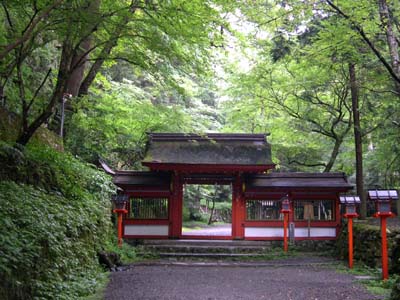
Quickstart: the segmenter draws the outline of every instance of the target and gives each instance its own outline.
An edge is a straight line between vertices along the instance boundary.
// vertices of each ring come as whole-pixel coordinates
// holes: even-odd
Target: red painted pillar
[[[121,247],[123,242],[123,221],[123,215],[128,213],[128,209],[127,211],[124,207],[123,209],[115,209],[114,208],[113,213],[117,213],[117,226],[118,234],[117,232],[118,238],[118,246]]]
[[[387,240],[386,230],[387,224],[387,216],[380,216],[381,220],[381,240],[382,240],[381,244],[382,264],[382,276],[383,280],[387,280],[389,278],[388,269],[388,259]]]
[[[182,181],[179,174],[175,173],[173,176],[172,189],[172,196],[170,202],[171,207],[170,210],[170,238],[180,238],[182,231],[182,212],[183,198]]]
[[[240,174],[237,174],[233,183],[232,194],[232,235],[233,239],[244,239],[244,232],[245,210],[245,200],[243,196],[242,185],[242,179]]]
[[[288,252],[288,223],[289,215],[288,213],[284,213],[284,229],[283,227],[284,233],[284,252]]]
[[[281,200],[281,204],[282,208],[281,208],[280,212],[283,213],[283,238],[284,252],[287,252],[288,250],[288,233],[289,213],[290,213],[292,207],[290,201],[290,195],[286,195],[288,196],[282,198]]]
[[[353,219],[354,218],[350,217],[348,219],[348,251],[349,267],[350,269],[353,268]]]
[[[122,245],[122,237],[123,233],[122,224],[122,213],[120,212],[118,212],[118,217],[117,221],[118,225],[118,247],[121,247]]]
[[[344,214],[344,218],[348,219],[348,260],[349,268],[351,269],[353,266],[353,218],[357,218],[358,216],[358,214],[354,212],[349,212],[351,213],[346,213]],[[346,210],[348,209],[346,206]]]

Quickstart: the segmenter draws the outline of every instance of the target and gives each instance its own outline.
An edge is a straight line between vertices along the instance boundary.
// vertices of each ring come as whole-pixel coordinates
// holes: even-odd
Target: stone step
[[[143,249],[150,252],[164,252],[187,253],[241,253],[265,253],[271,250],[271,246],[255,245],[239,245],[235,246],[229,245],[217,245],[213,246],[207,245],[185,245],[167,244],[161,245],[144,245],[139,247],[139,249]]]
[[[238,254],[237,257],[243,257],[255,255],[256,256],[265,256],[270,252],[274,252],[275,246],[281,242],[263,241],[245,241],[223,240],[144,240],[138,248],[139,252],[150,255],[161,256],[167,256],[168,252],[173,254],[170,256],[183,257],[189,256],[196,257],[234,257],[234,254]]]
[[[234,247],[239,246],[259,246],[266,247],[277,246],[281,245],[282,241],[256,241],[234,240],[192,240],[188,239],[172,240],[167,239],[163,240],[152,240],[144,240],[140,243],[143,245],[168,245],[192,246],[190,245],[199,246],[207,246],[211,247],[228,246]]]
[[[166,266],[170,265],[185,266],[210,267],[214,266],[221,267],[232,267],[236,266],[245,267],[275,267],[298,266],[336,266],[341,263],[341,262],[329,256],[315,256],[314,253],[305,253],[302,255],[289,256],[291,255],[283,256],[270,257],[264,260],[263,257],[250,257],[243,260],[243,257],[227,259],[220,256],[214,256],[212,260],[208,257],[199,257],[167,256],[163,258],[138,261],[128,266],[128,268],[140,265],[149,265]]]
[[[172,252],[162,253],[162,252],[157,254],[161,258],[173,258],[178,260],[183,259],[243,259],[258,258],[265,257],[265,254],[247,253],[214,253],[210,252],[198,253],[176,253]]]
[[[243,241],[221,240],[144,240],[137,248],[137,256],[165,258],[176,260],[198,259],[201,260],[208,259],[245,260],[272,257],[282,253],[281,242],[261,241]]]

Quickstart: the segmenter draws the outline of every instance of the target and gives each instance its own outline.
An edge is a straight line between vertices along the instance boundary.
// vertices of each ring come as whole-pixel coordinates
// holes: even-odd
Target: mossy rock
[[[19,146],[11,146],[7,144],[0,144],[0,179],[5,181],[8,180],[32,185],[49,190],[57,186],[55,170],[54,172],[49,165],[39,161],[30,160],[24,153],[24,148]]]
[[[8,142],[13,142],[15,141],[18,134],[18,128],[20,128],[20,123],[19,119],[17,115],[8,111],[1,107],[0,108],[0,140]]]
[[[9,143],[13,143],[16,141],[19,134],[20,133],[21,123],[20,117],[16,114],[7,110],[3,107],[0,107],[0,140]],[[34,134],[32,138],[30,143],[39,143],[50,146],[50,147],[59,151],[63,151],[63,140],[56,134],[43,126],[41,126]]]

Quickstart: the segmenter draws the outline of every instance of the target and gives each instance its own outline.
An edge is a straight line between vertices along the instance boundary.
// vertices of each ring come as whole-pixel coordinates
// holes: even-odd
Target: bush
[[[380,227],[378,226],[366,224],[361,221],[356,221],[353,226],[354,246],[354,259],[360,261],[364,264],[373,268],[381,266],[381,246]],[[397,229],[392,229],[387,233],[388,244],[389,266],[389,273],[398,273],[399,271],[398,263],[400,252],[400,231]],[[348,255],[348,241],[347,224],[344,222],[336,243],[336,253],[339,258],[347,260]]]
[[[105,247],[112,234],[110,219],[110,193],[114,191],[109,177],[90,166],[79,161],[70,155],[57,152],[51,149],[38,146],[31,146],[26,149],[18,149],[2,144],[0,148],[0,168],[8,171],[0,173],[0,236],[0,299],[75,299],[93,292],[103,271],[98,264],[97,252]]]
[[[183,222],[187,222],[190,221],[190,210],[185,206],[183,206],[182,215]]]
[[[400,277],[398,277],[394,284],[393,285],[393,286],[390,299],[392,300],[396,300],[400,299]]]

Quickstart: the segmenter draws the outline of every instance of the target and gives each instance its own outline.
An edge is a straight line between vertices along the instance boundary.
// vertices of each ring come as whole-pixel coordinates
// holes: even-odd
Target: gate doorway
[[[183,188],[182,230],[182,238],[201,239],[232,239],[232,188],[231,184],[185,184]]]
[[[289,198],[292,211],[288,220],[295,225],[294,232],[295,239],[321,239],[328,240],[336,238],[341,223],[338,194],[349,191],[352,187],[343,173],[266,173],[275,166],[271,160],[271,150],[264,134],[203,134],[150,133],[146,155],[142,163],[150,171],[137,171],[113,170],[107,166],[103,168],[114,177],[113,181],[121,190],[120,194],[129,200],[122,203],[127,209],[119,232],[124,238],[185,239],[195,238],[199,239],[266,240],[283,240],[283,225],[280,216],[280,200],[284,197]],[[215,184],[229,189],[231,195],[220,202],[230,203],[232,221],[222,220],[227,225],[225,230],[216,235],[206,232],[194,234],[183,221],[191,218],[187,213],[188,207],[184,206],[184,196],[188,197],[190,190],[202,189],[205,184],[210,186],[207,196],[197,200],[207,215],[211,211],[214,199],[214,209],[218,209],[219,189],[215,190]],[[326,213],[320,213],[320,204],[324,205]],[[196,210],[192,210],[192,219],[197,219]],[[305,206],[310,216],[305,218]],[[219,220],[213,217],[211,223]]]

